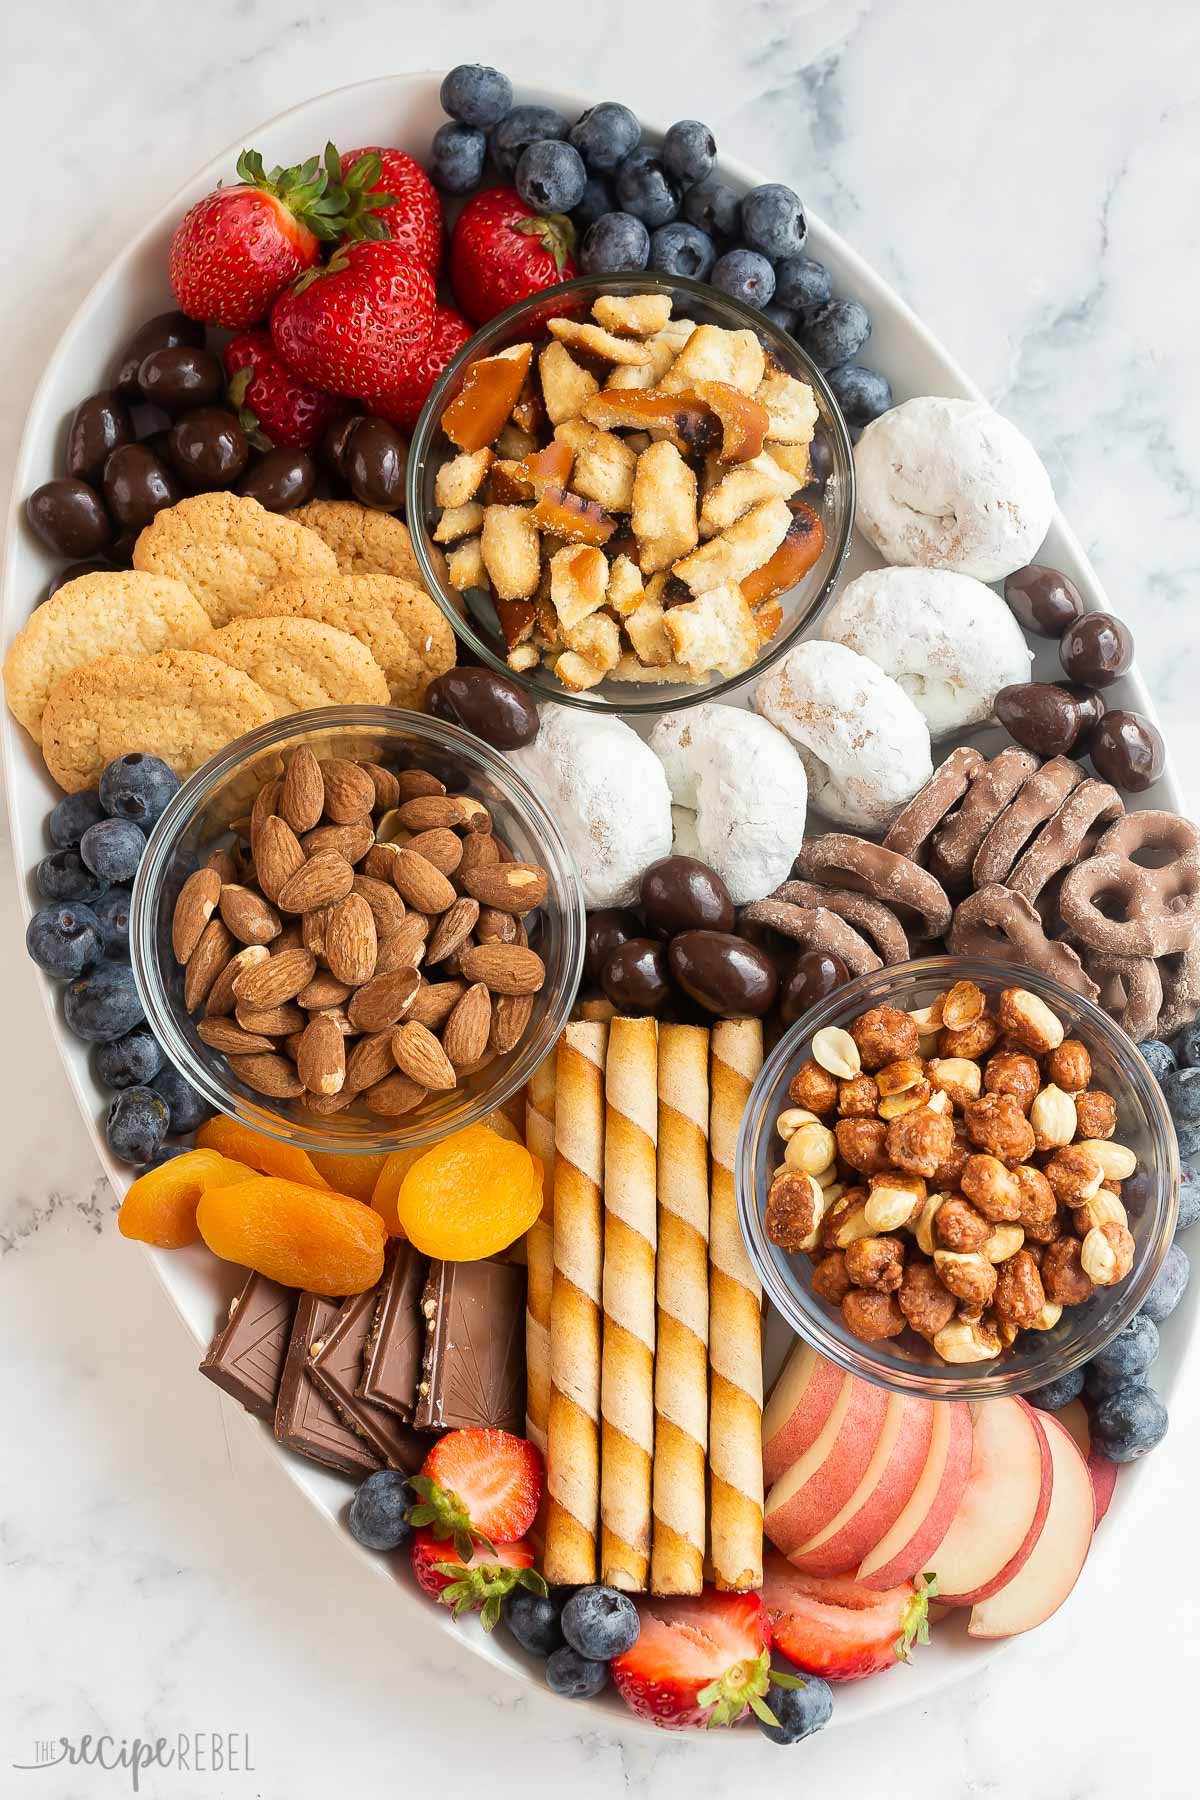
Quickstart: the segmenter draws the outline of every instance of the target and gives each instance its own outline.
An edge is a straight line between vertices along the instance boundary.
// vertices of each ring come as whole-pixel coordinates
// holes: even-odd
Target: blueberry
[[[567,120],[555,109],[531,105],[513,107],[492,129],[488,138],[492,157],[502,174],[511,181],[523,152],[530,144],[546,140],[559,140],[567,138]]]
[[[189,1143],[175,1145],[164,1144],[149,1160],[144,1168],[149,1169],[156,1168],[181,1156],[191,1154],[195,1147]]]
[[[47,821],[50,840],[56,848],[76,848],[84,832],[105,816],[97,790],[91,789],[67,795],[51,812]]]
[[[797,322],[799,316],[796,310],[780,304],[775,299],[760,309],[763,317],[785,332],[792,332]]]
[[[720,182],[706,182],[689,189],[684,196],[682,210],[684,219],[713,237],[727,242],[739,238],[741,231],[741,203],[737,195],[731,188]]]
[[[86,866],[97,876],[111,883],[132,883],[146,846],[146,836],[137,825],[126,819],[109,817],[88,828],[81,841],[79,853]]]
[[[358,1543],[371,1550],[388,1551],[400,1548],[410,1540],[412,1528],[407,1517],[408,1510],[417,1504],[417,1496],[405,1477],[398,1470],[382,1469],[368,1476],[357,1488],[350,1505],[348,1517],[349,1530]]]
[[[171,1134],[182,1135],[193,1131],[212,1114],[213,1109],[172,1065],[166,1065],[153,1080],[153,1088],[163,1100],[169,1111]]]
[[[590,1698],[601,1692],[608,1682],[609,1672],[607,1663],[583,1657],[567,1644],[550,1653],[546,1663],[546,1678],[548,1687],[558,1696],[570,1698]]]
[[[126,887],[118,887],[111,890],[94,903],[93,909],[99,922],[106,954],[115,957],[127,957],[129,949],[129,928],[131,905],[130,890]]]
[[[680,209],[681,189],[668,173],[659,155],[647,146],[640,146],[625,157],[616,171],[615,190],[619,206],[641,219],[650,229],[668,223],[677,217]]]
[[[640,1618],[636,1607],[629,1596],[611,1587],[597,1585],[581,1588],[567,1602],[562,1611],[562,1634],[568,1644],[582,1656],[607,1662],[629,1650],[640,1636]]]
[[[763,1735],[773,1743],[788,1745],[798,1742],[824,1727],[832,1716],[833,1703],[830,1685],[819,1676],[805,1674],[800,1677],[804,1684],[798,1688],[785,1687],[771,1681],[765,1699],[779,1724],[773,1726],[755,1716],[755,1721]]]
[[[66,1025],[78,1037],[87,1042],[106,1042],[122,1036],[143,1021],[144,1014],[130,965],[118,962],[105,962],[71,982],[65,991],[64,1012]]]
[[[588,227],[579,249],[578,259],[582,271],[591,274],[605,274],[626,271],[638,272],[646,267],[650,250],[650,235],[641,220],[623,212],[609,212]]]
[[[794,191],[782,184],[768,183],[753,189],[741,202],[742,233],[745,243],[773,261],[798,255],[804,250],[807,234],[807,223],[801,201]]]
[[[492,66],[476,64],[463,64],[457,66],[446,75],[440,88],[440,101],[445,112],[467,126],[488,128],[498,123],[512,107],[513,89],[510,79]]]
[[[1114,1390],[1103,1398],[1092,1412],[1090,1423],[1092,1444],[1099,1453],[1111,1461],[1123,1463],[1135,1460],[1151,1451],[1165,1436],[1169,1423],[1167,1409],[1155,1391],[1144,1383],[1131,1382]]]
[[[782,304],[800,311],[820,307],[830,300],[832,291],[832,279],[829,271],[822,263],[808,256],[800,255],[782,259],[776,266],[776,299]]]
[[[1091,1366],[1107,1389],[1144,1376],[1158,1355],[1160,1343],[1158,1330],[1152,1320],[1143,1313],[1135,1316],[1092,1358]]]
[[[119,1160],[137,1167],[144,1166],[160,1148],[167,1134],[169,1119],[165,1102],[147,1086],[134,1086],[118,1092],[110,1105],[106,1121],[105,1132],[109,1147]]]
[[[1200,1219],[1200,1173],[1188,1164],[1181,1166],[1176,1232],[1188,1229]]]
[[[716,142],[708,126],[694,119],[686,119],[673,124],[666,134],[662,148],[662,159],[669,173],[682,183],[690,185],[704,181],[710,173],[716,160]]]
[[[1142,1306],[1142,1312],[1156,1325],[1162,1325],[1177,1306],[1185,1291],[1190,1277],[1190,1261],[1184,1249],[1176,1242],[1171,1245],[1155,1280]]]
[[[832,300],[817,308],[806,317],[800,337],[801,344],[818,368],[828,370],[850,361],[869,337],[871,328],[869,315],[859,301],[851,300]]]
[[[509,1630],[520,1646],[533,1656],[547,1657],[563,1645],[563,1636],[560,1623],[562,1603],[552,1595],[543,1595],[518,1587],[506,1599],[503,1610],[505,1621]]]
[[[1180,1032],[1174,1040],[1173,1051],[1178,1065],[1182,1067],[1200,1067],[1200,1020],[1197,1020]]]
[[[177,775],[158,757],[141,753],[130,753],[111,762],[100,777],[99,790],[101,804],[108,815],[133,821],[148,831],[165,811],[181,784]]]
[[[99,1045],[96,1054],[95,1067],[97,1078],[105,1088],[116,1089],[149,1085],[163,1067],[163,1051],[147,1025],[140,1025],[121,1037]]]
[[[641,127],[636,115],[627,106],[614,102],[602,102],[586,110],[570,129],[569,140],[583,158],[592,172],[611,173],[641,142]]]
[[[1030,1392],[1027,1397],[1031,1404],[1050,1411],[1060,1410],[1081,1395],[1084,1387],[1085,1371],[1080,1367]]]
[[[809,446],[809,459],[811,474],[811,485],[823,489],[833,471],[834,461],[832,449],[827,434],[819,428],[814,434]]]
[[[775,281],[773,268],[766,258],[755,251],[739,248],[728,252],[715,262],[710,278],[713,286],[748,305],[758,307],[765,305],[773,298]]]
[[[857,364],[847,363],[828,372],[828,384],[838,402],[847,424],[855,428],[863,428],[892,407],[893,399],[890,384],[882,374]]]
[[[429,173],[436,186],[449,194],[467,194],[480,184],[487,150],[487,140],[484,131],[452,120],[437,129],[431,143]]]
[[[524,203],[540,214],[568,213],[582,197],[587,178],[584,164],[577,150],[568,143],[551,139],[531,144],[522,154],[515,173],[515,185]]]
[[[1168,1044],[1159,1039],[1147,1039],[1139,1043],[1137,1047],[1156,1079],[1160,1082],[1177,1067],[1176,1054]]]
[[[74,979],[99,964],[104,955],[104,939],[99,919],[89,907],[80,903],[56,902],[39,910],[30,920],[26,934],[26,945],[29,956],[47,973],[63,979]]]
[[[35,875],[35,883],[42,897],[53,900],[69,900],[91,905],[106,893],[109,883],[96,877],[84,864],[76,848],[54,850],[39,863]]]
[[[614,210],[614,202],[609,184],[599,176],[589,176],[580,199],[572,211],[572,219],[581,232],[606,213]]]
[[[650,267],[670,275],[690,277],[699,281],[706,280],[714,264],[716,252],[711,239],[700,229],[683,221],[676,221],[655,229],[650,238]]]
[[[1187,1128],[1200,1124],[1200,1069],[1188,1067],[1169,1072],[1161,1080],[1162,1091],[1172,1117],[1177,1127]]]

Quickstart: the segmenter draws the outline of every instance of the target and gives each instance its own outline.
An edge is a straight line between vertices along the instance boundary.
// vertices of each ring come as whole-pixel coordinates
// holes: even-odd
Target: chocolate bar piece
[[[421,1304],[427,1330],[422,1373],[413,1423],[419,1429],[445,1430],[469,1426],[498,1427],[519,1434],[524,1430],[525,1400],[524,1333],[526,1272],[521,1266],[488,1260],[464,1263],[433,1261]]]
[[[347,1425],[325,1392],[311,1379],[311,1354],[332,1331],[341,1309],[341,1302],[305,1292],[299,1299],[281,1380],[275,1419],[275,1436],[286,1447],[330,1467],[358,1477],[380,1468],[382,1460],[365,1440]]]
[[[251,1273],[240,1293],[230,1303],[227,1322],[218,1329],[200,1366],[200,1372],[239,1402],[250,1413],[269,1420],[273,1419],[290,1336],[297,1294],[257,1273]]]
[[[343,1419],[387,1466],[412,1473],[419,1469],[429,1446],[394,1414],[359,1396],[356,1391],[361,1377],[364,1351],[380,1296],[378,1288],[345,1300],[320,1349],[313,1354],[309,1374]]]
[[[407,1423],[412,1420],[421,1372],[425,1333],[420,1304],[429,1262],[407,1241],[398,1241],[389,1272],[385,1275],[364,1355],[363,1373],[357,1392],[363,1398],[400,1415]]]

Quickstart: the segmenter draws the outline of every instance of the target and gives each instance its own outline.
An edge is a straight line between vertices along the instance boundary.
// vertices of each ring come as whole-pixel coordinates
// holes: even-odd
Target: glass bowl
[[[972,1400],[1027,1392],[1065,1375],[1093,1357],[1140,1308],[1170,1245],[1175,1219],[1179,1173],[1175,1132],[1156,1081],[1131,1040],[1095,1005],[1047,976],[977,960],[932,956],[869,973],[840,988],[796,1023],[766,1061],[749,1096],[737,1147],[737,1202],[743,1235],[768,1297],[797,1334],[842,1368],[892,1390],[937,1399]],[[959,979],[975,981],[993,1012],[1002,989],[1020,984],[1042,999],[1090,1050],[1094,1085],[1114,1096],[1119,1110],[1115,1138],[1138,1155],[1138,1172],[1123,1184],[1122,1196],[1136,1247],[1134,1266],[1123,1282],[1097,1291],[1085,1305],[1064,1308],[1060,1321],[1051,1331],[1022,1331],[1013,1346],[988,1364],[953,1365],[943,1362],[928,1342],[908,1329],[897,1338],[867,1344],[847,1329],[839,1309],[812,1291],[813,1266],[806,1254],[785,1252],[769,1240],[764,1229],[764,1208],[772,1174],[783,1158],[775,1121],[789,1103],[787,1089],[792,1076],[809,1055],[814,1033],[826,1026],[846,1027],[868,1008],[886,1004],[908,1011],[924,1008]]]
[[[787,333],[759,313],[700,281],[645,272],[641,274],[579,277],[508,308],[475,334],[447,367],[428,398],[411,441],[407,474],[407,522],[425,586],[442,608],[460,640],[483,665],[502,672],[543,699],[586,708],[614,707],[628,714],[661,712],[717,699],[765,671],[792,646],[833,589],[849,547],[855,508],[853,452],[846,425],[824,376]],[[457,452],[441,431],[441,418],[460,390],[468,364],[520,341],[545,341],[547,318],[563,314],[586,316],[600,294],[666,293],[672,297],[674,314],[722,328],[753,330],[785,372],[808,383],[815,393],[821,429],[831,449],[833,467],[823,490],[805,489],[802,498],[821,518],[825,536],[821,556],[797,585],[779,597],[783,622],[751,668],[732,678],[714,677],[700,684],[642,684],[607,680],[583,693],[572,693],[561,685],[547,666],[520,672],[508,668],[504,640],[490,599],[478,589],[461,595],[447,580],[445,557],[431,536],[440,511],[434,503],[434,485],[439,466]]]
[[[584,909],[580,879],[571,853],[548,809],[503,756],[454,725],[394,708],[341,707],[288,716],[237,739],[186,782],[154,829],[137,877],[132,900],[131,960],[148,1021],[169,1059],[213,1107],[271,1136],[310,1152],[376,1153],[425,1144],[481,1119],[513,1096],[552,1049],[569,1015],[579,982],[584,951]],[[529,1024],[517,1046],[445,1094],[431,1095],[420,1108],[393,1121],[382,1120],[359,1103],[322,1118],[296,1102],[268,1100],[236,1078],[224,1057],[201,1041],[182,1001],[183,972],[171,952],[171,926],[176,898],[186,876],[230,836],[231,823],[247,816],[259,786],[282,773],[288,754],[302,744],[321,756],[356,757],[397,769],[420,767],[438,775],[450,791],[466,793],[488,805],[497,831],[519,859],[545,867],[550,879],[548,901],[540,911],[537,948],[546,966],[546,984],[536,996]]]

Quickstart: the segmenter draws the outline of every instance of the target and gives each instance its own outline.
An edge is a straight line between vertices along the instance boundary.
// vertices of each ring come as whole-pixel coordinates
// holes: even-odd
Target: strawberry
[[[298,380],[275,350],[269,331],[259,328],[240,333],[230,340],[222,353],[228,380],[228,395],[242,426],[258,448],[286,447],[312,448],[335,413],[338,403],[334,398]]]
[[[410,255],[387,240],[340,244],[325,268],[310,271],[279,297],[271,312],[270,328],[275,347],[292,372],[311,385],[335,393],[372,400],[406,387],[411,368],[427,351],[434,321],[435,291],[430,273]]]
[[[236,163],[240,184],[216,190],[191,208],[176,227],[169,252],[169,277],[179,307],[189,316],[236,330],[264,319],[280,292],[317,262],[320,243],[340,236],[347,202],[339,180],[330,181],[330,167],[340,177],[340,160],[330,145],[324,165],[314,156],[298,167],[265,171],[260,153],[244,150]]]
[[[514,188],[483,190],[467,201],[452,231],[450,247],[450,278],[461,309],[477,326],[524,298],[578,274],[573,257],[575,229],[564,215],[533,216]]]
[[[432,336],[426,352],[411,368],[409,383],[405,389],[372,402],[373,411],[411,433],[425,401],[443,370],[472,335],[472,327],[460,314],[449,308],[437,305]]]
[[[418,260],[436,279],[443,254],[443,219],[440,198],[425,170],[410,156],[395,148],[374,147],[352,150],[341,157],[342,181],[350,200],[345,229],[351,239],[387,237]]]
[[[764,1698],[772,1678],[786,1686],[799,1685],[794,1678],[770,1671],[771,1626],[758,1594],[721,1592],[706,1586],[700,1596],[665,1599],[642,1597],[636,1601],[642,1626],[638,1641],[610,1664],[613,1681],[626,1704],[637,1714],[668,1730],[697,1725],[733,1726],[752,1710],[767,1723],[777,1723]]]
[[[910,1660],[913,1645],[928,1643],[928,1601],[936,1592],[936,1578],[928,1575],[883,1591],[874,1590],[848,1576],[816,1577],[801,1573],[782,1556],[772,1553],[766,1559],[762,1600],[770,1617],[775,1642],[783,1654],[800,1668],[833,1681],[855,1680]]]
[[[464,1560],[453,1545],[439,1539],[429,1530],[416,1530],[411,1547],[411,1562],[418,1585],[443,1605],[451,1607],[456,1618],[466,1611],[481,1610],[483,1630],[490,1632],[499,1618],[503,1597],[520,1586],[543,1595],[548,1591],[544,1579],[532,1568],[533,1552],[528,1543],[508,1543],[491,1550],[477,1550]]]
[[[412,1483],[422,1503],[412,1510],[411,1521],[417,1527],[429,1526],[440,1540],[452,1539],[465,1560],[476,1543],[490,1551],[496,1543],[511,1543],[523,1537],[534,1521],[541,1495],[543,1466],[540,1452],[530,1442],[499,1429],[469,1428],[450,1432],[435,1444]]]

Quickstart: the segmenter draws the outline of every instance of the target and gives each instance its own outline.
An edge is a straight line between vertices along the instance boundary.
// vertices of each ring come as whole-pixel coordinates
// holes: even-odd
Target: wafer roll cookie
[[[614,1018],[609,1027],[607,1063],[604,1204],[603,1348],[601,1403],[601,1582],[626,1591],[645,1591],[648,1579],[651,1537],[651,1467],[654,1427],[654,1385],[657,1097],[658,1028],[654,1020]]]
[[[734,1174],[737,1139],[748,1095],[763,1059],[762,1028],[756,1020],[717,1023],[712,1034],[711,1099],[712,1190],[709,1251],[710,1255],[710,1558],[716,1587],[744,1591],[762,1586],[763,1481],[761,1435],[762,1397],[761,1288],[745,1247],[737,1215]]]
[[[525,1106],[525,1143],[530,1153],[538,1157],[543,1167],[543,1206],[540,1214],[525,1236],[528,1276],[526,1326],[527,1436],[545,1454],[550,1392],[550,1329],[553,1268],[554,1130],[555,1105],[556,1053],[550,1053],[527,1083]]]
[[[659,1041],[659,1099],[657,1336],[651,1590],[658,1594],[695,1594],[702,1589],[706,1527],[705,1469],[708,1415],[707,1378],[708,1292],[708,1030],[692,1026],[663,1025]]]
[[[548,1415],[544,1574],[553,1584],[586,1584],[596,1581],[599,1496],[599,1415],[601,1372],[601,1292],[603,1249],[602,1188],[604,1129],[603,1075],[608,1027],[591,1022],[570,1022],[559,1042],[556,1067],[553,1252],[554,1264],[551,1303],[551,1384]]]

